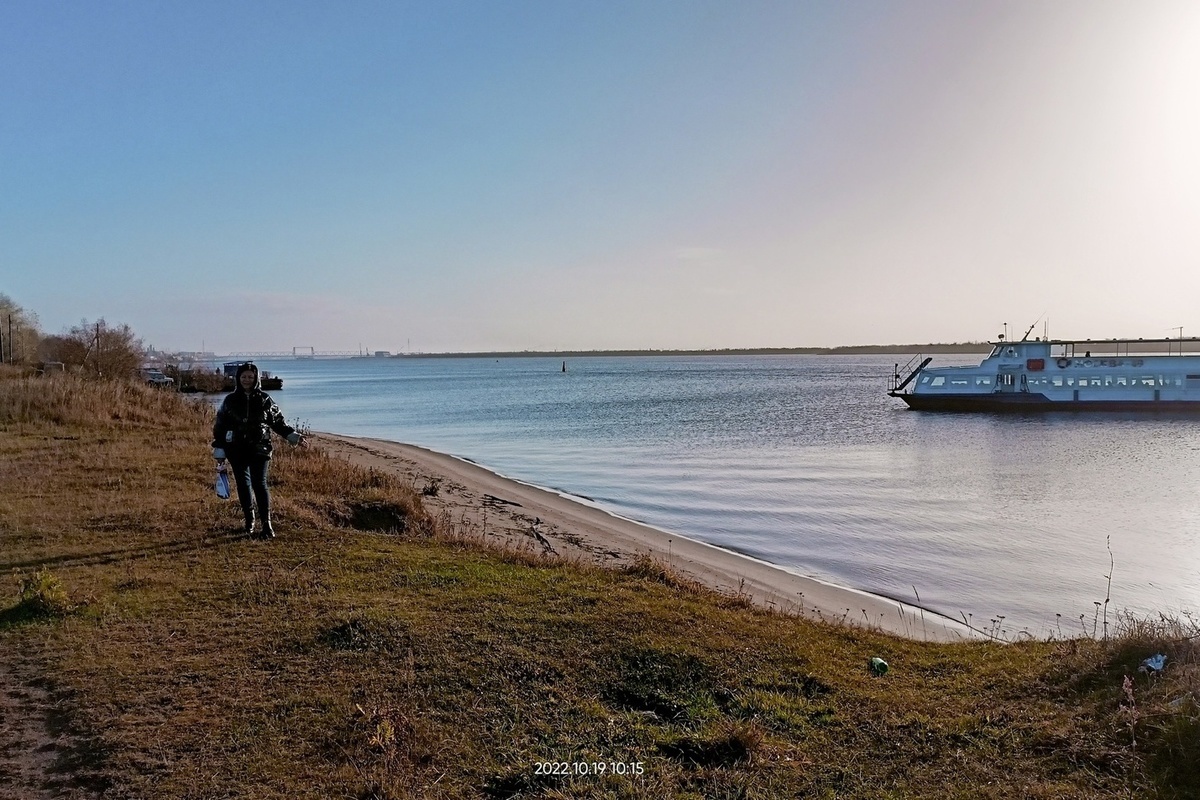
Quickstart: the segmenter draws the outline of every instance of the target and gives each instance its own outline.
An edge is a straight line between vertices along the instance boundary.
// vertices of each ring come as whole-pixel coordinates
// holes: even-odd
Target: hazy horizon
[[[1200,333],[1194,302],[1200,286],[1200,6],[1184,2],[862,2],[355,3],[59,4],[17,0],[0,8],[0,288],[56,332],[85,318],[129,323],[147,343],[163,349],[233,351],[343,350],[481,351],[799,347],[987,340],[1045,317],[1052,337],[1160,337]]]
[[[629,354],[635,355],[678,354],[769,353],[779,351],[874,349],[900,352],[899,348],[925,347],[978,348],[978,352],[986,352],[989,342],[934,342],[930,343],[909,343],[819,346],[790,346],[772,347],[666,348],[642,349],[583,348],[551,350],[538,350],[534,349],[512,350],[393,351],[363,348],[356,350],[336,351],[313,347],[297,348],[281,351],[261,351],[248,348],[214,352],[211,348],[198,350],[154,348],[154,357],[175,355],[198,356],[209,354],[217,356],[245,356],[252,355],[263,358],[358,357],[375,357],[376,353],[397,356],[566,356],[614,355]]]

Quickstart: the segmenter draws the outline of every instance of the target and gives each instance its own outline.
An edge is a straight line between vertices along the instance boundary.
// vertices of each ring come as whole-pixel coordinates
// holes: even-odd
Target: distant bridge
[[[229,361],[239,359],[269,358],[278,359],[340,358],[371,354],[358,351],[317,351],[312,348],[295,348],[291,351],[251,351],[238,352],[214,356],[215,360]]]

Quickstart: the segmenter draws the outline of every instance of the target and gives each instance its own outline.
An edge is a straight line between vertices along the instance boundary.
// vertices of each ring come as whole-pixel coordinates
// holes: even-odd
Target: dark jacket
[[[262,391],[257,382],[249,392],[241,388],[240,375],[250,367],[243,365],[238,371],[235,380],[235,390],[226,396],[218,409],[213,430],[213,447],[223,449],[227,455],[235,458],[256,455],[269,458],[272,451],[270,433],[273,429],[280,436],[287,437],[296,430],[286,424],[279,408],[269,395]]]

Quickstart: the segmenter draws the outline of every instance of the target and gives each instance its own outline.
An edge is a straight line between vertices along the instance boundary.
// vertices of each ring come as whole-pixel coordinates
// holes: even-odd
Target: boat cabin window
[[[1156,384],[1155,376],[1141,376],[1139,380],[1140,384],[1146,386],[1155,386]]]
[[[991,376],[976,376],[975,383],[979,386],[991,386]],[[1197,376],[1197,379],[1200,380],[1200,376]]]
[[[941,376],[932,377],[931,386],[936,387],[941,387],[945,382],[945,377]]]
[[[1117,386],[1122,387],[1126,386],[1128,382],[1127,376],[1123,375],[1115,375],[1115,381]]]
[[[1063,376],[1059,375],[1055,375],[1051,377],[1051,384],[1056,387],[1062,387],[1064,384],[1064,380]]]
[[[951,378],[949,381],[950,385],[959,386],[966,386],[970,384],[970,378]]]

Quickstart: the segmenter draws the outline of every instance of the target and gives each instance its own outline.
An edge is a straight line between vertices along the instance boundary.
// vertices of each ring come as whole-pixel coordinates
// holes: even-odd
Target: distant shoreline
[[[825,347],[693,349],[520,351],[496,351],[421,353],[399,353],[386,356],[360,356],[367,358],[483,358],[553,357],[560,358],[632,356],[729,356],[752,355],[872,355],[928,353],[989,353],[992,347],[989,343],[970,342],[966,343],[948,343],[893,345],[868,345]]]
[[[299,355],[283,352],[246,352],[222,355],[206,354],[202,357],[198,354],[163,354],[147,360],[153,362],[173,363],[183,361],[202,364],[216,364],[247,360],[306,360],[351,359],[382,360],[392,359],[517,358],[558,358],[684,356],[760,356],[783,355],[905,355],[970,354],[985,355],[991,352],[993,344],[981,342],[887,345],[860,345],[829,347],[776,347],[705,349],[549,350],[393,353],[385,351],[377,353],[318,352],[312,355]]]

